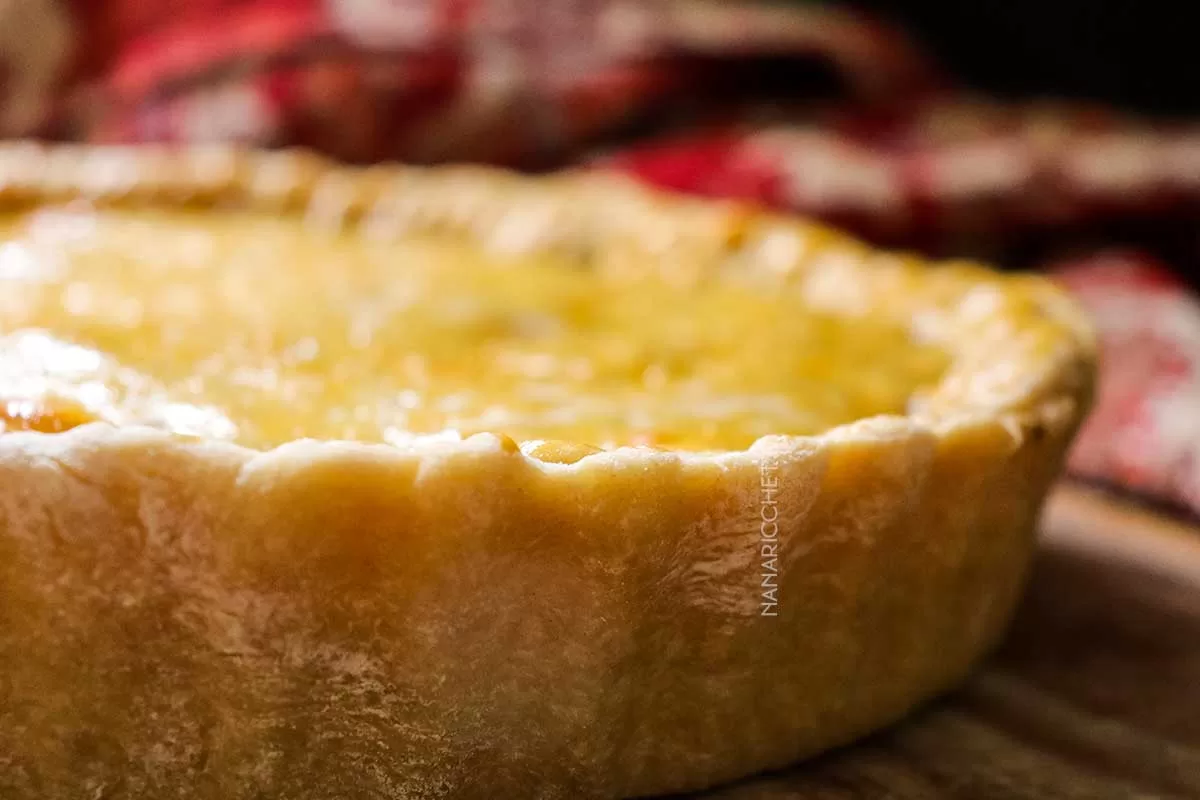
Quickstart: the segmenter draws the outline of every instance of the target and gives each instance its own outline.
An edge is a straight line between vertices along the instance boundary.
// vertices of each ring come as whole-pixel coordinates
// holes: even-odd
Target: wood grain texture
[[[1200,529],[1075,488],[1063,488],[1050,500],[1044,516],[1044,545],[1036,563],[1031,587],[1008,640],[977,677],[956,693],[919,712],[897,728],[793,770],[697,796],[693,800],[773,800],[802,797],[817,800],[979,800],[1200,798]]]

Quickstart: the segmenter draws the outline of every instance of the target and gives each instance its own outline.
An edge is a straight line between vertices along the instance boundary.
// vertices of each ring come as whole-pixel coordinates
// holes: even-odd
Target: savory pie
[[[1076,308],[1047,280],[876,252],[826,228],[737,206],[663,197],[619,180],[586,175],[528,178],[482,169],[335,168],[305,154],[14,147],[0,151],[0,796],[57,798],[618,797],[695,789],[789,763],[882,726],[958,680],[1000,635],[1022,587],[1039,506],[1090,398],[1094,358],[1092,334]]]

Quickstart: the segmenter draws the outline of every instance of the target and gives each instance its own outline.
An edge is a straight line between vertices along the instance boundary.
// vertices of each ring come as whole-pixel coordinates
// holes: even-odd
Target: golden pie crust
[[[0,208],[22,210],[74,200],[107,207],[270,210],[295,222],[399,240],[419,233],[464,238],[493,253],[557,253],[603,271],[654,270],[786,286],[809,308],[895,320],[948,349],[949,367],[906,415],[875,416],[809,436],[765,436],[743,451],[694,451],[513,440],[503,436],[418,437],[403,445],[303,440],[264,450],[146,427],[92,423],[57,432],[0,433],[0,796],[73,798],[620,797],[692,790],[793,762],[885,725],[957,681],[1002,633],[1024,581],[1038,509],[1090,400],[1095,357],[1091,331],[1077,308],[1046,280],[880,253],[820,226],[731,205],[670,198],[606,177],[571,175],[532,179],[484,169],[339,168],[306,154],[64,148],[0,147]]]

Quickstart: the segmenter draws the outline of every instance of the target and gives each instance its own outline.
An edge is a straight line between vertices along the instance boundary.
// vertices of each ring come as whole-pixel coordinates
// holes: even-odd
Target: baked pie
[[[1036,513],[1091,396],[1095,345],[1080,311],[1046,279],[881,253],[818,225],[735,206],[661,196],[615,178],[576,174],[530,178],[479,168],[339,168],[302,153],[9,147],[0,152],[0,795],[55,798],[620,797],[690,790],[792,762],[887,724],[959,679],[1002,633],[1027,571]]]

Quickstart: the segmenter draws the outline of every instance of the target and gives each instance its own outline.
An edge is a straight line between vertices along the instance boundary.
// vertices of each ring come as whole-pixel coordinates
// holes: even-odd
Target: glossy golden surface
[[[97,417],[268,448],[298,438],[402,442],[415,433],[496,431],[518,440],[553,439],[598,445],[648,444],[689,449],[743,448],[767,433],[808,434],[879,413],[904,413],[911,392],[938,381],[948,360],[942,350],[916,344],[902,328],[882,319],[840,317],[808,310],[793,292],[769,291],[730,281],[671,281],[662,276],[597,278],[584,263],[547,253],[503,258],[462,240],[428,234],[391,241],[325,230],[264,212],[93,209],[77,204],[9,215],[0,225],[0,420],[9,429],[62,430]]]

